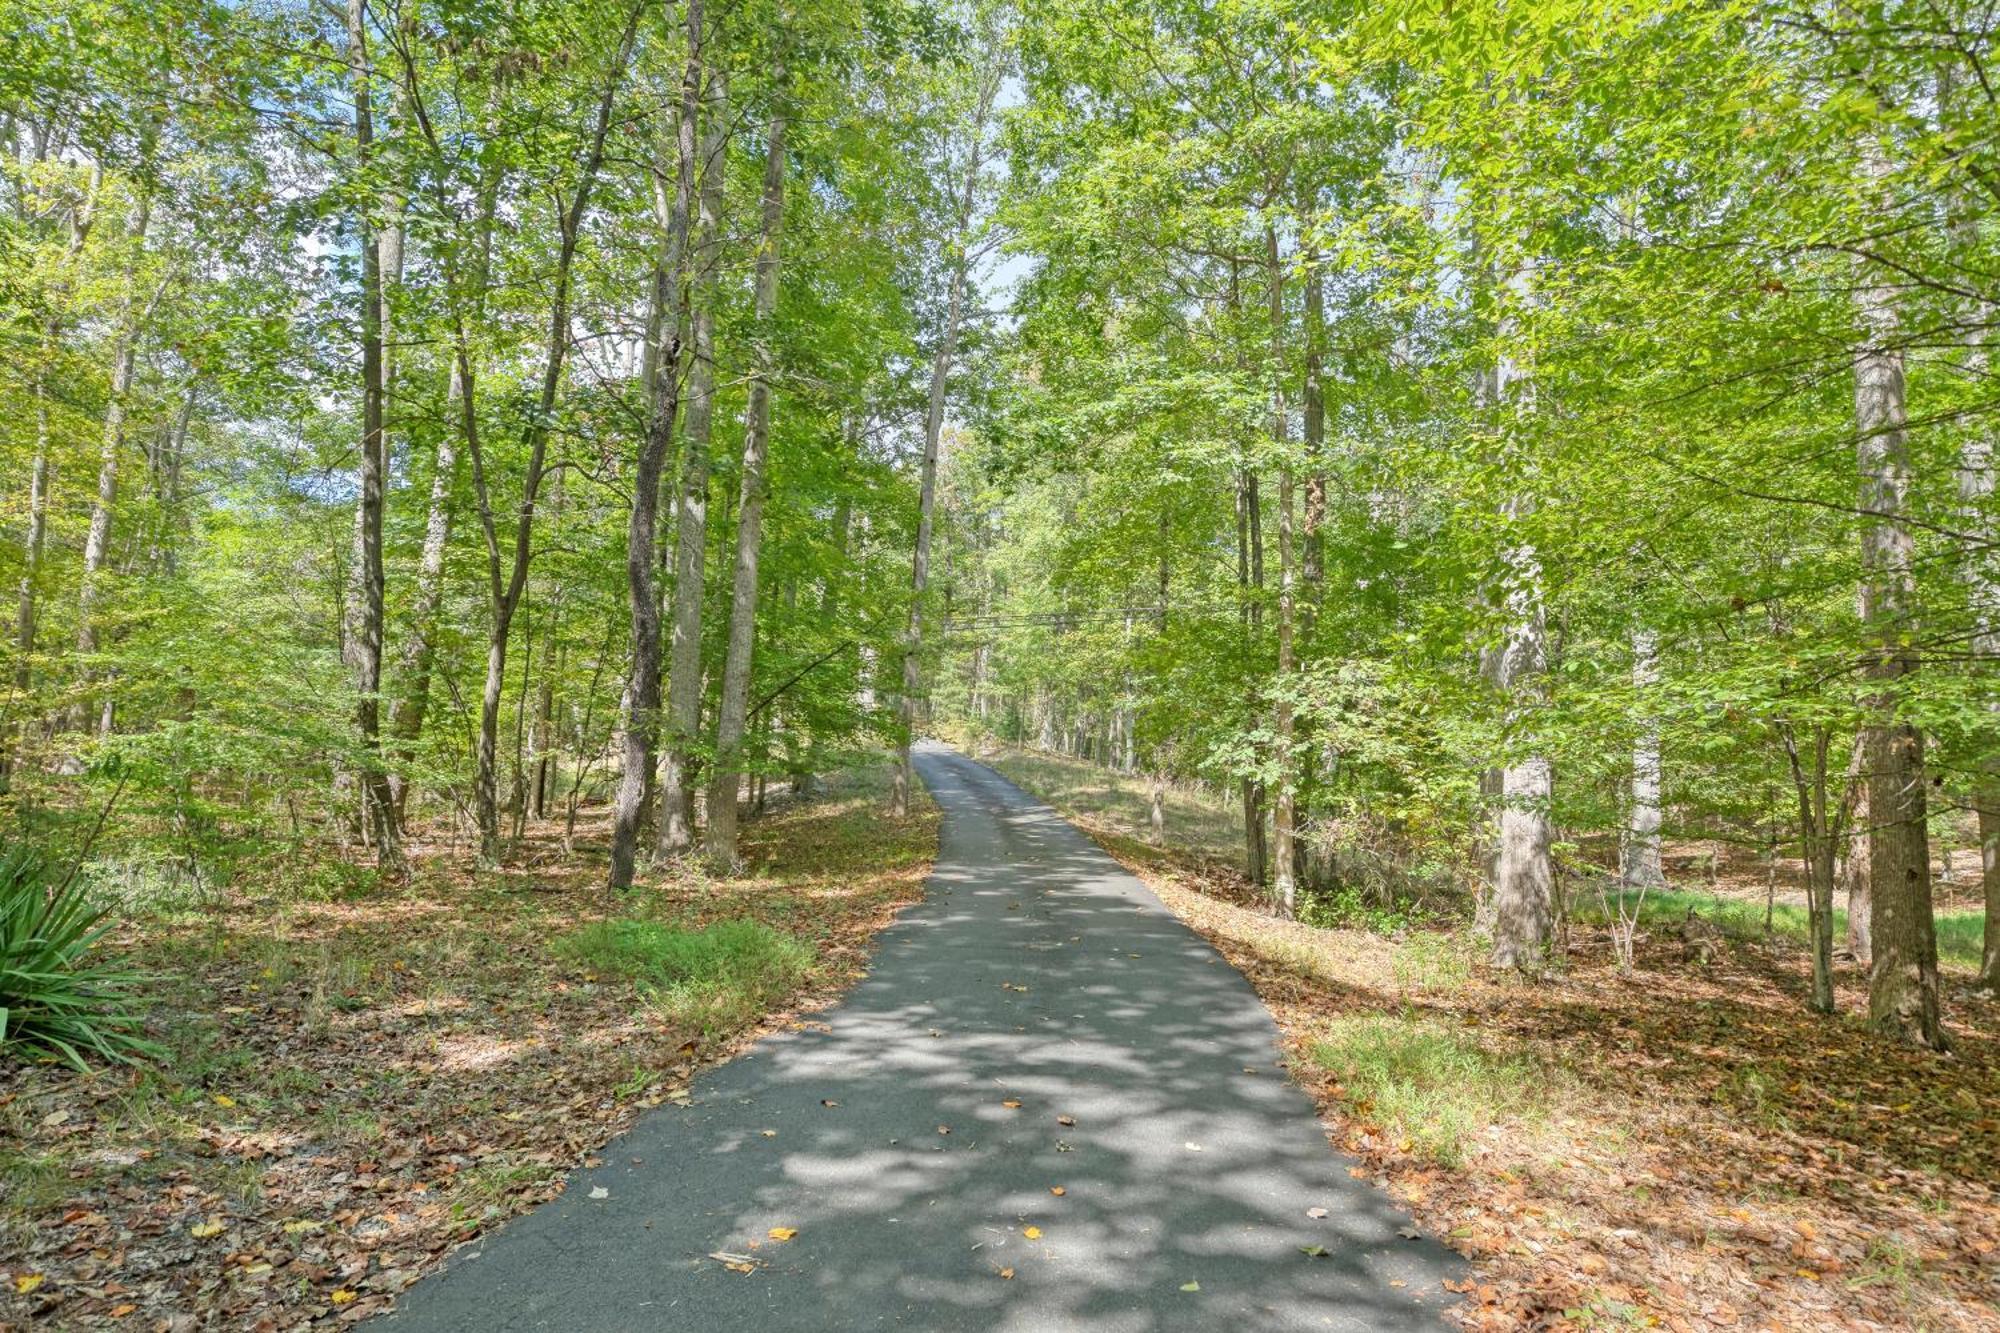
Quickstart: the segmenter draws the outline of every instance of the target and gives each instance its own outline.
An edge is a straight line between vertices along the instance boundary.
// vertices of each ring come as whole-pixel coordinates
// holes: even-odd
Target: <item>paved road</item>
[[[410,1288],[384,1333],[430,1330],[981,1330],[1124,1333],[1171,1329],[1435,1330],[1458,1259],[1433,1241],[1399,1236],[1408,1221],[1331,1150],[1306,1098],[1280,1071],[1276,1028],[1246,982],[1135,879],[1057,815],[985,767],[936,745],[923,746],[916,765],[945,814],[927,900],[881,935],[874,969],[818,1031],[782,1034],[696,1081],[690,1107],[662,1107],[604,1150],[602,1167],[574,1172],[564,1195],[460,1253],[444,1272]],[[746,1276],[707,1256],[716,1251],[753,1255],[761,1266]],[[788,1243],[767,1238],[773,1226],[797,1230]]]

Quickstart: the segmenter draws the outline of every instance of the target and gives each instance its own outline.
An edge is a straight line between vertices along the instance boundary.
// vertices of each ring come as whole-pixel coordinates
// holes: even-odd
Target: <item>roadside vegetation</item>
[[[1867,979],[1850,965],[1838,977],[1846,1017],[1827,1023],[1797,1003],[1807,966],[1804,934],[1781,908],[1764,932],[1765,866],[1723,857],[1719,887],[1663,894],[1641,920],[1632,970],[1621,968],[1610,930],[1593,904],[1577,903],[1550,973],[1532,981],[1493,967],[1465,911],[1407,900],[1329,927],[1280,918],[1214,834],[1227,807],[1192,783],[1168,790],[1165,837],[1150,831],[1151,783],[1080,759],[987,743],[982,760],[1080,823],[1250,978],[1282,1026],[1294,1075],[1318,1100],[1334,1143],[1355,1158],[1354,1174],[1373,1180],[1476,1264],[1462,1317],[1473,1326],[1988,1329],[2000,1263],[2000,1039],[2000,1004],[1967,993],[1958,1003],[1948,1064],[1872,1037],[1859,1013]],[[1980,960],[1975,951],[1947,959],[1947,985],[1961,992]],[[1707,848],[1669,846],[1669,863],[1706,866]]]
[[[771,813],[745,823],[742,873],[716,876],[691,863],[642,877],[636,891],[612,897],[602,887],[607,809],[589,805],[566,840],[562,821],[530,826],[513,863],[481,869],[473,849],[413,841],[409,881],[391,886],[324,861],[289,878],[250,877],[197,899],[128,903],[95,957],[149,978],[132,1032],[150,1044],[143,1061],[80,1073],[51,1051],[10,1047],[0,1084],[0,1324],[82,1327],[281,1326],[377,1311],[457,1244],[561,1190],[561,1177],[647,1109],[677,1097],[695,1071],[833,999],[864,969],[871,934],[917,898],[935,847],[936,809],[923,801],[908,818],[885,817],[888,773],[881,765],[831,775],[813,800],[774,796]]]

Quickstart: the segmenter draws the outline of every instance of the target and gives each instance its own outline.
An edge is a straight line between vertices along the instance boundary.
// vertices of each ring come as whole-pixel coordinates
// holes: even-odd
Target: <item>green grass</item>
[[[591,924],[558,941],[557,950],[585,966],[637,983],[650,1002],[671,1018],[709,1032],[749,1022],[803,978],[814,960],[811,950],[796,938],[757,922],[725,921],[697,930],[680,929],[645,920],[622,919]]]
[[[1649,891],[1640,909],[1641,925],[1650,931],[1678,927],[1691,910],[1733,939],[1761,938],[1764,933],[1765,906],[1762,900],[1726,897],[1706,892],[1670,889]],[[1940,961],[1977,967],[1980,960],[1983,936],[1983,912],[1976,911],[1940,913],[1935,916]],[[1809,918],[1805,907],[1778,903],[1772,913],[1772,933],[1804,943],[1809,937]],[[1605,913],[1593,896],[1577,902],[1572,914],[1579,921],[1604,925]],[[1846,913],[1836,907],[1833,935],[1837,948],[1846,935]]]
[[[1977,967],[1982,959],[1984,920],[1983,910],[1938,914],[1935,919],[1940,960],[1948,962],[1956,962]],[[1837,913],[1836,939],[1845,931],[1844,914]]]
[[[1359,1114],[1381,1125],[1390,1141],[1408,1141],[1411,1153],[1446,1167],[1459,1165],[1472,1138],[1502,1120],[1541,1120],[1553,1085],[1546,1071],[1528,1058],[1495,1056],[1471,1036],[1432,1021],[1409,1016],[1365,1015],[1333,1019],[1312,1048],[1311,1058],[1341,1079],[1344,1098]]]
[[[1476,951],[1464,935],[1440,931],[1419,930],[1395,946],[1392,956],[1392,972],[1401,989],[1431,992],[1450,992],[1458,990],[1470,981]]]

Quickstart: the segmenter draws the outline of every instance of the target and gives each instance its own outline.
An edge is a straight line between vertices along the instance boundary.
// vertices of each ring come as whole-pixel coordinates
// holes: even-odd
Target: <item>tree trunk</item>
[[[1870,834],[1872,819],[1868,792],[1866,736],[1856,738],[1844,799],[1848,814],[1847,831],[1841,843],[1845,851],[1838,868],[1837,882],[1844,895],[1847,926],[1844,949],[1864,969],[1872,963]]]
[[[452,526],[451,493],[458,462],[458,436],[449,428],[440,434],[435,453],[424,540],[419,558],[412,626],[398,658],[400,688],[391,706],[389,732],[398,760],[406,762],[422,734],[436,654],[436,638],[444,592],[444,567]],[[410,782],[406,774],[400,771],[390,774],[391,806],[397,827],[405,829]],[[455,401],[466,391],[455,360],[451,368],[448,401]]]
[[[1788,727],[1782,735],[1798,799],[1802,855],[1807,877],[1812,985],[1809,1006],[1816,1013],[1831,1014],[1836,1010],[1832,971],[1832,914],[1836,850],[1841,836],[1840,817],[1829,818],[1829,759],[1830,735],[1824,725],[1815,729],[1812,766],[1808,768],[1801,758],[1794,736]]]
[[[1871,922],[1870,1025],[1882,1034],[1936,1049],[1943,1047],[1926,821],[1926,791],[1921,734],[1898,714],[1899,695],[1918,666],[1913,641],[1916,600],[1913,535],[1905,518],[1911,477],[1907,445],[1904,369],[1895,292],[1878,273],[1863,272],[1856,295],[1864,341],[1855,358],[1857,454],[1862,522],[1862,625],[1874,649],[1865,674],[1877,687],[1864,733],[1870,817]],[[1881,182],[1890,172],[1883,146],[1871,140],[1865,147],[1866,166],[1873,181]]]
[[[679,408],[684,300],[683,275],[696,168],[696,138],[703,74],[703,0],[688,0],[686,16],[688,49],[677,114],[674,188],[664,243],[656,271],[654,301],[663,325],[649,374],[652,409],[635,468],[626,565],[631,621],[631,662],[627,688],[630,709],[623,735],[623,766],[617,795],[608,883],[614,892],[631,886],[646,801],[652,781],[660,712],[660,602],[654,579],[658,496]]]
[[[1237,497],[1238,554],[1238,585],[1243,602],[1242,617],[1247,650],[1254,647],[1262,619],[1260,597],[1262,585],[1261,526],[1257,478],[1248,466],[1239,469]],[[1246,845],[1246,875],[1253,885],[1263,884],[1267,860],[1264,834],[1263,787],[1251,778],[1241,780],[1241,795]],[[1252,682],[1247,703],[1252,718],[1257,710],[1256,691]]]
[[[80,589],[77,647],[86,680],[101,675],[91,660],[101,648],[95,611],[104,567],[108,558],[112,519],[117,503],[118,474],[125,443],[125,430],[134,373],[139,329],[145,317],[138,294],[138,262],[150,221],[150,195],[141,189],[129,227],[129,250],[122,270],[123,303],[116,336],[102,438],[97,486],[87,532]],[[81,731],[88,726],[88,700],[78,700],[72,719],[72,728]],[[108,702],[103,716],[110,716]]]
[[[495,514],[473,413],[463,413],[479,511],[488,556],[491,620],[476,753],[475,814],[480,833],[482,862],[497,863],[501,852],[497,784],[497,748],[499,717],[511,623],[528,578],[537,495],[546,470],[549,427],[569,348],[571,288],[574,258],[584,217],[603,158],[617,93],[628,67],[642,5],[632,7],[597,106],[590,142],[572,197],[559,219],[561,242],[553,269],[548,342],[537,403],[523,431],[529,454],[513,539],[511,573],[503,575]],[[473,382],[462,323],[457,338],[461,374],[469,390]]]
[[[1549,807],[1553,782],[1551,762],[1532,748],[1511,758],[1502,768],[1493,899],[1494,965],[1536,971],[1545,965],[1554,924],[1554,888]],[[1496,668],[1511,734],[1531,719],[1547,690],[1547,655],[1542,566],[1538,549],[1518,528],[1535,513],[1536,499],[1525,484],[1505,505],[1508,534],[1503,539],[1505,635]],[[1513,273],[1499,333],[1507,350],[1498,364],[1497,399],[1505,424],[1502,432],[1518,440],[1521,424],[1532,418],[1537,406],[1528,359],[1513,349],[1521,315],[1532,296],[1532,270],[1524,263]]]
[[[536,719],[531,739],[533,760],[530,791],[530,811],[536,820],[546,819],[549,793],[553,778],[553,761],[558,743],[554,719],[554,683],[562,671],[545,655],[544,668],[537,694]]]
[[[929,576],[939,451],[947,385],[959,335],[970,258],[969,253],[976,190],[984,159],[986,123],[997,88],[997,63],[982,76],[952,237],[948,238],[950,275],[945,324],[932,362],[920,479],[919,521],[912,566],[912,597],[903,650],[897,757],[892,776],[891,813],[899,818],[909,814],[912,783],[911,743],[923,688],[921,669],[923,604]]]
[[[1656,633],[1641,625],[1632,630],[1632,681],[1639,704],[1640,730],[1633,747],[1629,813],[1621,863],[1621,879],[1628,888],[1662,888],[1665,884],[1661,860],[1661,809],[1662,761],[1659,723],[1652,713],[1651,697],[1659,679]]]
[[[406,763],[423,734],[436,658],[436,638],[445,591],[444,566],[454,522],[452,497],[458,473],[460,450],[468,438],[462,424],[442,431],[435,451],[433,476],[428,501],[424,542],[420,554],[410,632],[405,637],[397,665],[398,692],[392,704],[389,731],[396,756]],[[482,172],[476,206],[472,273],[467,292],[475,324],[483,321],[490,278],[492,239],[502,172],[491,165]],[[457,404],[461,423],[473,419],[476,410],[466,366],[454,355],[450,363],[446,407]],[[391,772],[390,781],[394,818],[399,828],[406,828],[410,781],[404,772]],[[416,74],[405,60],[404,101],[411,101],[408,89]],[[489,104],[487,126],[488,134],[498,134],[493,107]]]
[[[1305,625],[1318,614],[1324,586],[1324,528],[1327,506],[1327,482],[1325,470],[1324,321],[1324,279],[1317,251],[1308,255],[1305,271],[1305,318],[1303,427],[1308,471],[1305,488],[1302,573],[1305,584]],[[1308,214],[1309,225],[1315,220]]]
[[[28,519],[18,600],[14,681],[17,709],[27,703],[33,684],[32,663],[36,645],[37,597],[47,530],[47,512],[50,481],[50,423],[46,389],[38,378],[33,391],[36,416],[36,441],[32,467]],[[4,745],[0,752],[0,793],[11,789],[12,773],[19,760],[18,725],[10,719]]]
[[[714,385],[713,337],[718,239],[723,194],[728,127],[726,84],[719,70],[703,136],[696,270],[692,280],[691,347],[682,471],[678,486],[666,725],[659,787],[658,850],[663,858],[691,851],[695,836],[695,768],[692,748],[699,735],[702,698],[701,642]]]
[[[1271,403],[1271,429],[1273,445],[1279,456],[1278,529],[1279,580],[1277,614],[1277,668],[1273,714],[1278,781],[1274,810],[1272,855],[1275,897],[1287,919],[1296,915],[1297,887],[1294,844],[1295,804],[1296,798],[1291,755],[1295,714],[1289,692],[1296,669],[1294,642],[1293,472],[1284,456],[1289,446],[1287,408],[1283,388],[1283,277],[1276,228],[1266,227],[1266,240],[1269,292]]]
[[[157,573],[170,577],[178,571],[177,541],[182,474],[187,441],[200,393],[199,377],[189,379],[183,392],[181,406],[157,447],[149,451],[149,467],[157,513],[151,531],[148,555],[149,564]]]
[[[728,642],[719,704],[714,764],[708,794],[707,858],[716,866],[731,870],[739,864],[737,841],[737,799],[744,759],[743,748],[753,665],[762,517],[765,495],[773,351],[771,345],[777,298],[783,209],[787,120],[780,101],[771,115],[763,190],[761,241],[756,266],[753,305],[752,367],[749,384],[739,495],[737,536]],[[782,87],[784,72],[781,63],[773,81]]]
[[[379,868],[386,874],[401,875],[404,864],[381,747],[380,712],[385,624],[385,582],[383,528],[388,472],[384,411],[386,381],[382,334],[383,299],[379,249],[374,228],[363,209],[357,216],[361,259],[360,332],[362,359],[362,423],[355,537],[355,592],[346,644],[357,693],[355,717],[362,748],[361,796],[364,828],[372,834]],[[371,70],[366,46],[367,0],[349,0],[347,18],[357,174],[366,174],[373,155]]]

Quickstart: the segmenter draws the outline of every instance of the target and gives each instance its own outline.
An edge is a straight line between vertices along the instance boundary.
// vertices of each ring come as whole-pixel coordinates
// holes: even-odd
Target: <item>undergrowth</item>
[[[1733,940],[1765,938],[1766,904],[1760,900],[1730,897],[1693,890],[1655,889],[1648,892],[1639,908],[1640,928],[1650,931],[1675,929],[1693,912]],[[1976,966],[1981,959],[1983,913],[1976,911],[1936,913],[1935,919],[1940,962]],[[1771,934],[1803,944],[1810,936],[1806,908],[1777,902],[1770,908]],[[1580,895],[1571,912],[1574,919],[1591,924],[1605,924],[1603,909]],[[1846,912],[1836,908],[1833,934],[1836,944],[1846,937]]]
[[[637,983],[649,1002],[669,1017],[709,1032],[745,1023],[804,978],[814,958],[811,949],[792,936],[754,921],[723,921],[695,931],[643,920],[622,919],[591,924],[561,939],[556,946],[563,955],[597,971]]]
[[[1414,1155],[1447,1167],[1461,1164],[1470,1142],[1491,1126],[1510,1119],[1538,1120],[1547,1114],[1551,1085],[1546,1072],[1528,1058],[1493,1055],[1473,1037],[1433,1021],[1408,1015],[1355,1015],[1332,1017],[1311,1049],[1312,1059],[1339,1078],[1343,1097],[1360,1117],[1379,1125],[1387,1138]]]

